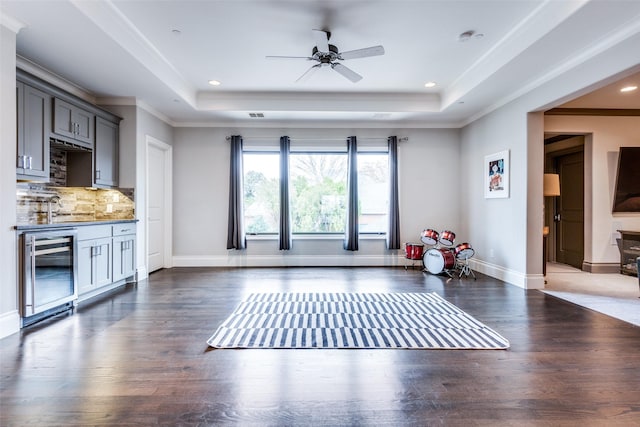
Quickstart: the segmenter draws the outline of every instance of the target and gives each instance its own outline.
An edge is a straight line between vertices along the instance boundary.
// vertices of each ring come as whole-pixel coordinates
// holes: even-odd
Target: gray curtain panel
[[[389,227],[387,231],[387,249],[400,249],[400,227],[398,178],[397,137],[395,136],[388,137],[389,176],[390,187],[389,198]]]
[[[243,208],[243,176],[242,153],[242,137],[238,135],[233,135],[230,141],[230,170],[229,203],[228,226],[227,249],[238,249],[236,250],[246,249],[246,239],[244,227]]]
[[[348,152],[348,167],[347,176],[348,174],[347,189],[348,193],[347,198],[347,221],[345,234],[344,247],[345,250],[358,251],[358,236],[359,232],[358,221],[358,209],[357,154],[357,144],[355,135],[347,138]]]
[[[280,138],[280,213],[279,236],[279,250],[289,250],[292,246],[291,223],[289,204],[289,163],[290,139],[287,135]]]

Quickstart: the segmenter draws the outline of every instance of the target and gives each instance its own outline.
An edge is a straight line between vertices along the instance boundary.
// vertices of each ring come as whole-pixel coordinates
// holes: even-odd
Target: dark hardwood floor
[[[451,280],[404,268],[259,268],[235,269],[177,268],[153,273],[148,280],[123,288],[95,301],[80,305],[73,314],[47,320],[1,340],[0,426],[103,425],[311,425],[626,426],[640,425],[640,328],[534,291],[525,291],[479,274],[477,280]],[[258,291],[436,292],[510,340],[510,350],[209,350],[205,341],[245,295]]]

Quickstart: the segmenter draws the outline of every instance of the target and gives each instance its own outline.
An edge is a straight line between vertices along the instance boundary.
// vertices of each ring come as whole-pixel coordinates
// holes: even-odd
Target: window
[[[358,221],[360,233],[374,233],[378,234],[387,232],[388,224],[389,200],[389,182],[388,153],[370,153],[358,153],[358,182],[359,212]]]
[[[290,158],[290,182],[292,233],[344,233],[346,221],[346,200],[347,158],[346,154],[316,153],[291,153]]]
[[[279,230],[279,154],[275,152],[265,152],[255,153],[246,151],[243,155],[244,212],[245,230],[247,234],[277,234]]]
[[[290,229],[293,234],[340,234],[345,233],[347,197],[347,164],[346,141],[292,141],[289,157],[289,208],[291,219]],[[244,221],[246,234],[279,234],[280,208],[279,147],[272,141],[245,141],[243,155]],[[386,234],[388,226],[389,194],[389,161],[386,141],[358,143],[358,222],[360,234]]]

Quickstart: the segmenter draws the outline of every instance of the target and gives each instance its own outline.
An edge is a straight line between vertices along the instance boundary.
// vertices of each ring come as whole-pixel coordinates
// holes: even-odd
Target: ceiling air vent
[[[262,113],[249,113],[249,116],[252,118],[264,118],[264,114]]]

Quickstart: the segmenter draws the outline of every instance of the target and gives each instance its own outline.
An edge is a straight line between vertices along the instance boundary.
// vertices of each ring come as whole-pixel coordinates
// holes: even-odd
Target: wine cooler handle
[[[29,255],[31,259],[31,267],[30,271],[31,277],[31,281],[30,285],[31,289],[31,313],[34,314],[35,312],[35,294],[36,272],[36,248],[35,243],[36,237],[32,235],[28,237],[30,237],[30,251]]]

